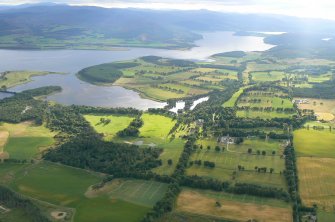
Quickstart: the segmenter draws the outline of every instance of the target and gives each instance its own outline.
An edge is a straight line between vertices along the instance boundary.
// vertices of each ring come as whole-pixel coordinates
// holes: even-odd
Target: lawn
[[[292,211],[289,205],[283,206],[285,204],[275,200],[269,200],[265,203],[258,203],[264,199],[260,199],[243,195],[239,197],[229,197],[229,195],[222,193],[218,193],[207,191],[201,191],[190,189],[184,189],[179,196],[177,200],[177,206],[176,211],[203,215],[208,216],[240,221],[247,221],[254,218],[257,221],[271,221],[275,222],[288,221],[286,222],[292,221]],[[221,205],[219,208],[216,203],[218,201]]]
[[[299,179],[300,195],[304,204],[311,207],[315,203],[317,204],[319,209],[324,210],[329,212],[333,211],[335,204],[335,159],[331,158],[304,157],[299,157],[297,161]]]
[[[117,132],[118,132],[128,127],[128,126],[134,118],[129,116],[113,115],[84,115],[85,119],[91,124],[98,133],[100,133],[104,134],[104,138],[107,140],[111,140],[116,136]],[[111,120],[111,122],[107,124],[101,123],[101,118],[107,119]]]
[[[311,156],[316,157],[335,158],[335,132],[330,132],[327,128],[326,130],[302,129],[294,131],[294,138],[293,142],[298,156]]]

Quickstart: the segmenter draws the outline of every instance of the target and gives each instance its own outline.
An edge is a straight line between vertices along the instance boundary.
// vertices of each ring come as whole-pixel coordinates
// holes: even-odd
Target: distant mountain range
[[[41,5],[24,5],[13,7],[3,7],[0,11],[0,48],[31,48],[35,49],[56,48],[79,48],[100,49],[113,46],[142,46],[162,48],[183,48],[193,46],[193,41],[200,38],[199,32],[210,31],[231,31],[240,32],[253,31],[286,32],[298,33],[302,32],[317,33],[326,36],[335,34],[335,21],[316,19],[304,19],[293,17],[274,15],[264,15],[229,13],[223,13],[204,10],[189,11],[169,10],[118,9],[111,9],[95,7],[59,5],[50,3]]]

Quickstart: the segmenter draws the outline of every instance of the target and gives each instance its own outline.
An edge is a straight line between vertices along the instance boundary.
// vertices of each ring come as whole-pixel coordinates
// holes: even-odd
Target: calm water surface
[[[0,50],[0,72],[11,70],[25,70],[44,71],[63,72],[67,74],[63,75],[55,74],[44,76],[34,77],[32,82],[9,89],[18,92],[24,90],[43,86],[54,85],[58,85],[64,88],[62,92],[48,97],[48,99],[64,104],[69,104],[86,105],[108,107],[133,107],[139,109],[157,108],[165,106],[167,104],[141,98],[138,93],[118,86],[107,87],[88,84],[76,78],[75,74],[83,68],[90,66],[108,62],[133,59],[143,56],[150,55],[184,59],[205,60],[213,54],[217,53],[237,50],[250,51],[264,51],[274,46],[265,44],[262,37],[238,36],[234,36],[232,32],[203,33],[203,39],[195,42],[198,47],[183,51],[179,50],[154,49],[140,48],[131,48],[121,51],[71,50],[34,51],[16,50]],[[0,99],[6,95],[0,94]]]

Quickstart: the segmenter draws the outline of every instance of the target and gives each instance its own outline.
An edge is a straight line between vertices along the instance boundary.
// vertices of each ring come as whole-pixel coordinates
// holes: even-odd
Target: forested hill
[[[324,20],[308,19],[299,19],[294,17],[250,14],[222,13],[203,10],[189,11],[168,10],[164,11],[136,9],[110,9],[94,7],[79,7],[63,5],[29,5],[25,7],[12,7],[0,10],[0,48],[99,48],[111,46],[140,46],[172,48],[190,47],[195,39],[202,38],[197,32],[202,31],[278,31],[287,32],[304,30],[309,23],[308,28],[319,33],[334,33],[335,29],[334,22]]]

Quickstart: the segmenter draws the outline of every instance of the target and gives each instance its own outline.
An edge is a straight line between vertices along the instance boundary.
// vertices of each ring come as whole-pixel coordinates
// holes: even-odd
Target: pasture
[[[153,181],[138,180],[124,179],[116,179],[106,184],[101,189],[95,190],[89,189],[85,195],[89,198],[94,198],[98,196],[105,195],[109,196],[109,198],[122,200],[127,202],[146,207],[150,208],[158,201],[163,197],[167,189],[168,185],[166,184]]]
[[[313,204],[317,204],[319,209],[329,212],[333,212],[335,205],[335,166],[335,159],[333,158],[302,157],[298,157],[297,160],[299,179],[300,195],[304,204],[311,207]]]
[[[13,222],[23,221],[26,222],[34,222],[33,218],[28,214],[23,211],[22,209],[17,208],[15,209],[10,209],[10,211],[6,212],[2,212],[0,208],[0,221]]]
[[[243,94],[244,90],[247,87],[244,87],[240,88],[237,92],[236,91],[230,99],[223,104],[223,107],[228,108],[234,107],[236,103],[238,98]]]
[[[295,130],[293,134],[294,136],[293,142],[298,156],[311,156],[316,157],[335,158],[335,132],[331,132],[327,129],[323,130],[305,129],[298,129],[300,130]]]
[[[243,110],[238,110],[236,113],[236,114],[238,117],[247,118],[258,118],[265,119],[282,118],[288,118],[292,117],[293,114],[281,112],[271,112],[259,111],[247,110],[249,111]]]
[[[8,153],[10,158],[13,159],[27,160],[35,158],[37,154],[46,149],[54,143],[54,139],[53,138],[45,137],[10,137],[5,147],[5,151]]]
[[[266,200],[266,202],[261,202],[266,199],[251,197],[244,195],[239,196],[235,195],[232,197],[228,194],[205,191],[201,191],[190,189],[184,189],[178,197],[176,211],[186,212],[194,214],[194,213],[202,215],[227,219],[241,221],[247,221],[251,219],[254,219],[258,221],[271,221],[275,222],[288,221],[292,221],[292,211],[285,203],[275,200]],[[219,202],[222,206],[217,206],[215,202]]]
[[[0,125],[0,153],[3,152],[6,154],[6,158],[8,157],[14,159],[32,159],[38,157],[38,154],[42,151],[50,147],[54,142],[54,137],[55,133],[51,132],[44,126],[36,126],[29,122],[22,122],[24,123],[14,124],[4,123]]]
[[[117,142],[133,144],[143,147],[156,147],[164,149],[159,158],[162,160],[162,165],[158,167],[153,169],[153,171],[159,174],[169,175],[172,174],[178,162],[180,156],[183,150],[184,145],[184,141],[176,136],[176,138],[172,139],[169,134],[170,130],[172,129],[176,122],[170,118],[162,115],[144,113],[141,117],[144,123],[140,129],[140,133],[139,137],[132,137],[124,138],[114,137],[113,140]],[[172,164],[170,166],[168,163],[169,158],[172,160]]]
[[[293,103],[287,98],[285,98],[286,94],[284,92],[274,89],[270,88],[265,91],[254,90],[246,92],[239,96],[238,100],[235,105],[238,107],[237,116],[245,118],[259,118],[263,119],[282,118],[291,118],[295,113]]]
[[[113,115],[84,115],[85,119],[89,122],[96,131],[103,134],[105,139],[110,141],[111,140],[116,136],[117,132],[118,132],[128,127],[128,126],[134,118],[129,116]],[[106,120],[110,120],[110,123],[107,123],[101,122],[101,118],[105,119]]]
[[[163,152],[160,156],[159,159],[163,160],[162,161],[162,165],[152,170],[154,172],[163,175],[170,175],[173,173],[176,166],[179,160],[179,158],[183,150],[184,144],[185,142],[181,139],[175,139],[171,141],[168,141],[159,145],[159,147],[163,148]],[[169,158],[170,159],[172,160],[172,164],[170,166],[168,163]]]
[[[238,107],[248,106],[251,107],[271,107],[276,109],[277,108],[293,108],[293,104],[290,100],[281,98],[280,97],[260,96],[250,95],[252,96],[247,95],[249,96],[242,96],[238,102]],[[250,102],[253,100],[257,100],[260,101],[256,103],[254,102]]]
[[[229,151],[238,153],[247,154],[249,149],[252,149],[252,154],[256,154],[257,150],[262,151],[266,151],[266,152],[268,156],[272,156],[272,151],[276,151],[275,155],[281,155],[283,150],[283,142],[277,140],[267,139],[251,138],[247,138],[240,144],[229,144],[228,147]],[[213,149],[218,145],[221,147],[227,148],[227,146],[222,143],[218,143],[215,138],[211,138],[213,139],[205,139],[199,140],[198,139],[197,144],[202,145],[205,150],[208,145]]]
[[[62,165],[45,162],[33,165],[27,165],[23,168],[17,169],[15,174],[12,175],[13,179],[11,181],[10,186],[18,192],[34,198],[64,207],[76,208],[76,212],[74,218],[74,222],[89,222],[93,220],[104,221],[137,221],[142,218],[150,209],[149,207],[136,204],[125,201],[119,198],[112,198],[107,195],[101,195],[93,197],[87,197],[85,194],[90,186],[101,181],[102,177],[99,173],[95,173]],[[128,214],[129,210],[131,210],[133,214]]]
[[[14,86],[26,83],[31,81],[31,78],[34,76],[38,76],[52,74],[51,72],[47,72],[29,71],[10,71],[12,72],[8,72],[5,74],[5,78],[0,78],[0,86],[6,86],[6,88],[14,87]]]
[[[6,144],[8,140],[9,134],[9,132],[7,131],[0,131],[0,160],[5,158],[6,156],[7,158],[8,153],[4,153],[4,147]]]
[[[256,81],[257,82],[276,81],[281,81],[286,76],[285,72],[281,71],[259,71],[255,72],[251,72],[252,80]]]
[[[194,64],[190,64],[187,66],[179,67],[177,61],[162,58],[155,62],[144,61],[144,60],[140,58],[133,61],[140,65],[130,68],[122,69],[123,75],[115,81],[115,85],[119,85],[140,92],[142,97],[149,98],[160,101],[165,101],[169,99],[176,99],[206,94],[213,90],[221,90],[224,88],[220,82],[226,79],[237,79],[237,71],[225,69],[203,68],[195,68]]]
[[[171,118],[160,115],[146,113],[142,115],[142,119],[144,123],[143,125],[140,129],[140,135],[141,137],[152,138],[160,138],[158,139],[166,140],[170,131],[174,125],[175,125],[176,121],[171,119]]]
[[[241,153],[237,151],[233,151],[229,148],[224,151],[215,151],[213,145],[209,151],[204,146],[202,150],[199,149],[192,155],[190,161],[201,160],[202,162],[206,161],[215,162],[215,168],[211,168],[205,167],[202,163],[200,166],[194,163],[193,165],[188,167],[186,171],[187,175],[195,175],[222,180],[223,181],[244,182],[286,188],[284,176],[280,174],[284,169],[284,159],[276,155],[272,155],[268,151],[266,156],[260,154],[260,155]],[[257,172],[257,169],[262,167],[267,167],[267,173],[261,173]],[[238,165],[245,167],[245,171],[238,171]],[[270,168],[274,169],[273,173],[269,172]]]
[[[144,144],[154,144],[158,147],[163,148],[163,152],[159,157],[162,161],[162,166],[154,169],[154,172],[162,174],[167,174],[167,175],[171,174],[174,170],[178,162],[179,157],[182,151],[183,151],[184,141],[177,138],[172,141],[168,134],[173,127],[177,121],[171,119],[171,118],[160,115],[150,114],[146,113],[141,116],[145,124],[140,128],[140,138],[138,138],[146,143]],[[170,158],[173,161],[171,167],[167,162]]]
[[[333,212],[327,212],[319,210],[317,213],[318,217],[318,220],[322,222],[335,221],[335,213]]]

